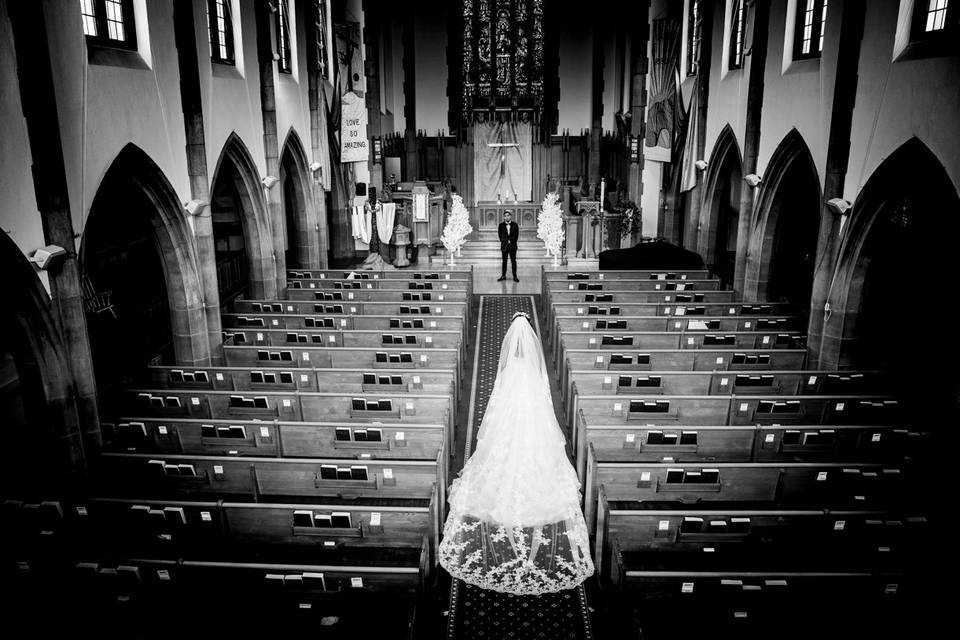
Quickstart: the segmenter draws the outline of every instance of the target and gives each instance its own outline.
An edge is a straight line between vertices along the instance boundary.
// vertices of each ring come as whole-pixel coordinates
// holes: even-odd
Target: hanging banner
[[[341,162],[364,162],[368,160],[367,122],[367,113],[365,100],[353,92],[349,92],[342,97],[341,125]]]

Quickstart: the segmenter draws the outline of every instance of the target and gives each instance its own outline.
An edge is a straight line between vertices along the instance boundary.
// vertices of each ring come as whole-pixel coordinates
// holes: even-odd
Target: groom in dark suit
[[[498,234],[501,246],[502,260],[501,276],[497,282],[506,280],[507,257],[509,256],[511,263],[514,281],[518,283],[516,259],[519,230],[518,225],[512,222],[512,213],[506,210],[503,215],[503,220],[498,227]]]

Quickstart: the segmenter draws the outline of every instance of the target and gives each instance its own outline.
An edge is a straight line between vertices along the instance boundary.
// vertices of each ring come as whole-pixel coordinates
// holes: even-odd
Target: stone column
[[[76,418],[63,421],[69,431],[55,434],[63,448],[53,456],[68,466],[65,473],[80,473],[85,465],[85,459],[98,451],[102,445],[93,362],[83,303],[80,271],[66,178],[60,129],[43,4],[38,2],[6,2],[12,29],[21,103],[27,126],[32,162],[32,172],[37,205],[41,218],[45,243],[65,248],[67,257],[47,271],[50,286],[52,314],[62,335],[72,381]]]
[[[256,3],[257,45],[260,85],[261,110],[263,129],[265,166],[266,176],[279,177],[279,148],[276,119],[275,78],[273,52],[274,16],[264,2]],[[284,231],[285,219],[281,204],[280,195],[281,186],[278,181],[270,188],[263,189],[272,241],[277,297],[286,298],[285,235]],[[295,24],[291,24],[291,30],[295,31]]]
[[[808,330],[808,361],[811,367],[835,368],[839,365],[846,309],[832,309],[829,315],[824,312],[825,305],[830,301],[830,288],[839,255],[842,219],[824,203],[843,196],[849,157],[851,128],[858,82],[858,68],[864,24],[865,4],[863,0],[847,0],[843,3],[840,19],[840,40],[828,142],[821,222]]]
[[[642,175],[644,163],[645,114],[647,103],[647,75],[649,67],[648,48],[650,29],[650,0],[644,0],[630,4],[631,21],[633,26],[631,33],[631,53],[629,62],[631,71],[630,102],[630,135],[636,139],[639,155],[637,162],[631,162],[628,172],[629,178],[628,182],[629,198],[639,206],[643,193]]]
[[[745,131],[743,143],[743,162],[741,175],[746,176],[756,172],[760,141],[765,69],[766,63],[770,0],[755,0],[752,19],[747,22],[752,25],[752,50],[750,56],[746,58],[745,64],[749,64]],[[745,278],[755,202],[755,189],[744,183],[741,187],[734,280],[733,288],[740,296],[743,292],[745,287]]]
[[[593,44],[592,51],[593,57],[591,91],[591,125],[589,138],[588,183],[593,184],[599,193],[601,177],[601,151],[603,100],[604,43],[599,25],[595,24],[593,28]],[[602,201],[599,208],[603,209]]]
[[[712,58],[712,37],[714,17],[714,1],[705,0],[701,3],[700,52],[697,67],[698,107],[697,112],[693,117],[697,118],[696,160],[704,158],[705,151],[710,77]],[[704,174],[698,171],[696,186],[686,194],[687,211],[681,214],[688,216],[684,228],[683,246],[693,251],[698,250],[698,237],[701,213],[701,202],[705,188],[703,184]]]
[[[322,70],[328,62],[319,48],[317,29],[326,29],[327,17],[317,13],[315,4],[311,3],[313,8],[307,21],[308,53],[308,100],[310,116],[310,135],[311,163],[318,162],[325,150],[322,142],[326,134],[327,120],[326,102],[324,98]],[[309,173],[310,187],[310,196],[306,205],[308,209],[308,220],[314,220],[315,229],[307,229],[308,235],[312,237],[311,244],[316,243],[316,251],[308,250],[309,260],[308,269],[324,269],[328,268],[329,238],[327,219],[326,194],[321,183],[319,173],[310,169]]]
[[[202,287],[202,295],[208,340],[210,347],[210,364],[223,364],[220,305],[212,222],[202,106],[193,6],[192,0],[176,0],[174,4],[174,28],[180,74],[180,91],[185,130],[187,167],[192,199],[206,203],[198,215],[193,218],[194,241],[197,249],[198,269]]]

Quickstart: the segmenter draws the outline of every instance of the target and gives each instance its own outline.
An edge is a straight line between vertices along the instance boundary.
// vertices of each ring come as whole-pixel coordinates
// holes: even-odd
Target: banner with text
[[[368,160],[367,122],[367,113],[364,99],[353,92],[349,92],[342,97],[341,126],[341,162],[364,162]]]

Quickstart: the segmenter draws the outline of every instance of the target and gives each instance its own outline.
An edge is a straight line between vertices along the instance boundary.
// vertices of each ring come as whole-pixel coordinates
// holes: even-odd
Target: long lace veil
[[[450,489],[450,508],[440,549],[440,563],[454,576],[487,589],[518,594],[536,594],[573,588],[593,573],[587,532],[580,507],[579,481],[567,457],[564,437],[555,416],[549,388],[549,380],[540,340],[525,316],[515,317],[502,343],[496,380],[479,429],[477,448]]]

